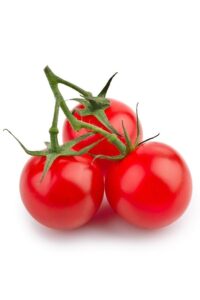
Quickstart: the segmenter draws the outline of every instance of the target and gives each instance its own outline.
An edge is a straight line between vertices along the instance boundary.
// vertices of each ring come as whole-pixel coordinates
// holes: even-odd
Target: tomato
[[[102,200],[104,189],[103,177],[97,165],[93,163],[90,157],[66,157],[59,157],[55,160],[42,181],[41,178],[46,158],[44,157],[32,157],[27,163],[22,171],[20,183],[20,190],[22,199],[25,206],[33,217],[42,224],[55,229],[71,229],[79,227],[88,222],[94,215],[98,209]]]
[[[190,173],[188,168],[182,157],[172,148],[164,144],[156,142],[143,143],[125,158],[110,168],[106,178],[105,186],[107,198],[112,208],[123,218],[133,224],[145,228],[157,228],[165,226],[171,223],[183,214],[190,201],[192,190],[192,182]]]
[[[123,103],[116,100],[110,99],[110,106],[105,111],[107,117],[111,124],[119,133],[123,135],[122,120],[132,142],[134,143],[137,135],[136,124],[136,116],[134,112],[128,106]],[[112,144],[105,139],[95,146],[89,153],[97,155],[100,154],[114,156],[119,154],[119,150]],[[88,130],[83,128],[78,132],[74,131],[71,126],[67,119],[64,124],[63,131],[63,141],[66,142],[70,140],[80,136],[88,132]],[[78,119],[87,122],[100,127],[108,131],[97,119],[94,115],[81,117],[75,109],[74,116]],[[83,147],[102,138],[101,134],[95,134],[95,135],[87,139],[87,141],[80,143],[80,147],[76,148],[78,150]],[[104,173],[107,169],[114,162],[108,161],[110,160],[97,159],[97,163],[101,168]],[[75,107],[80,109],[84,106],[79,105]],[[125,143],[124,137],[119,138]],[[140,136],[142,138],[142,132]],[[140,130],[141,133],[141,127]]]

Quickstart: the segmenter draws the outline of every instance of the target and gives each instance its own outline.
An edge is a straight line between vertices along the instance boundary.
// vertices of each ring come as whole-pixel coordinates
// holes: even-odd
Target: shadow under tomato
[[[164,236],[170,232],[175,232],[173,225],[160,229],[155,230],[151,230],[141,229],[130,224],[125,221],[116,214],[111,208],[105,198],[101,207],[98,212],[90,222],[84,226],[80,228],[73,230],[54,230],[41,225],[32,219],[31,226],[33,229],[40,237],[55,241],[59,241],[68,243],[72,241],[83,241],[94,240],[95,242],[100,241],[107,239],[112,240],[112,239],[129,240],[133,242],[137,242],[137,240],[156,239]],[[178,226],[176,223],[176,229]]]
[[[102,234],[102,235],[111,237],[112,236],[117,236],[121,238],[129,238],[147,236],[154,235],[155,237],[156,231],[157,232],[161,230],[148,230],[139,228],[131,224],[130,224],[117,215],[111,208],[105,199],[104,201],[101,208],[97,214],[90,223],[85,226],[85,228],[88,227],[93,228],[93,231],[95,231]]]
[[[98,212],[91,221],[91,222],[86,225],[88,226],[92,225],[95,229],[96,226],[96,228],[100,227],[101,228],[106,226],[110,223],[112,223],[115,219],[115,221],[119,219],[119,218],[116,214],[111,208],[107,202],[106,204],[106,200],[105,200],[102,205],[99,211]]]

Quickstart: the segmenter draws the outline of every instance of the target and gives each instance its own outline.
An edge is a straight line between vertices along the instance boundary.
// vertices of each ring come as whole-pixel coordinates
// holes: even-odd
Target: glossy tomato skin
[[[93,163],[90,157],[85,157],[60,157],[56,159],[41,182],[41,178],[46,158],[44,157],[32,157],[25,166],[22,172],[20,182],[20,189],[21,197],[26,208],[35,219],[46,226],[57,229],[73,229],[81,226],[88,222],[94,215],[98,209],[102,200],[104,189],[103,177],[97,165]]]
[[[137,135],[136,124],[136,114],[132,110],[132,109],[125,104],[119,101],[110,98],[110,107],[105,110],[108,119],[112,125],[119,133],[123,135],[122,120],[124,123],[124,125],[133,143],[134,143]],[[89,152],[96,155],[100,154],[112,156],[118,155],[119,153],[118,149],[114,145],[110,143],[106,139],[102,141]],[[82,129],[78,132],[74,131],[71,126],[67,119],[63,127],[63,141],[66,142],[77,137],[83,135],[89,131],[86,129]],[[76,110],[74,111],[74,115],[76,118],[100,127],[108,131],[94,116],[87,116],[81,117]],[[76,149],[79,149],[85,146],[102,138],[102,135],[96,134],[85,141],[80,143]],[[97,159],[97,163],[100,167],[104,173],[113,162],[107,160]],[[140,137],[142,140],[142,129],[140,124]],[[84,106],[79,105],[75,107],[80,109]],[[120,137],[120,138],[125,144],[124,138]]]
[[[150,142],[140,146],[125,158],[110,168],[106,178],[105,187],[107,198],[112,208],[124,219],[137,226],[144,228],[159,228],[170,224],[183,214],[189,203],[192,191],[192,181],[189,169],[180,155],[172,148],[164,144],[156,142]]]

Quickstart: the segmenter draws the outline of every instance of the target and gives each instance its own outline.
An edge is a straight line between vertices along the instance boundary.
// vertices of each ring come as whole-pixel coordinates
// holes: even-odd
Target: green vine
[[[19,139],[14,136],[8,129],[6,129],[17,141],[26,153],[33,156],[46,156],[46,161],[41,180],[42,180],[56,158],[60,156],[75,156],[82,155],[89,152],[91,149],[103,140],[106,139],[115,146],[119,150],[120,154],[115,156],[96,155],[94,159],[101,158],[101,159],[118,160],[123,158],[137,147],[149,140],[159,136],[157,135],[144,141],[140,142],[140,131],[138,113],[138,103],[136,108],[137,124],[137,137],[135,142],[133,145],[122,120],[122,126],[125,140],[125,144],[120,140],[119,135],[120,135],[111,125],[105,113],[105,109],[109,107],[110,103],[106,96],[109,87],[116,73],[111,77],[98,95],[99,96],[94,97],[91,92],[85,90],[72,83],[61,78],[54,74],[48,66],[43,69],[55,98],[55,103],[53,117],[50,129],[49,128],[50,142],[45,142],[46,149],[37,151],[33,151],[26,148]],[[94,115],[107,130],[89,123],[77,119],[69,109],[58,87],[59,83],[65,85],[80,93],[81,98],[75,98],[73,99],[83,104],[83,109],[79,110],[79,114],[83,116],[86,115]],[[58,138],[58,120],[60,108],[61,108],[66,117],[75,131],[78,131],[83,128],[87,129],[89,132],[62,145],[59,145]],[[78,151],[74,150],[74,146],[96,133],[100,134],[103,137],[96,142],[92,143]]]
[[[79,131],[82,127],[83,128],[87,129],[95,133],[98,133],[105,137],[108,141],[112,143],[119,149],[120,153],[125,153],[126,151],[126,147],[123,142],[119,139],[116,133],[109,132],[99,127],[80,120],[74,117],[74,116],[69,109],[63,97],[60,92],[59,87],[58,89],[58,84],[61,83],[70,87],[80,92],[81,91],[83,95],[89,94],[91,98],[92,97],[90,92],[87,92],[80,88],[62,79],[54,74],[48,66],[44,69],[44,71],[48,80],[56,101],[59,105],[75,131]]]

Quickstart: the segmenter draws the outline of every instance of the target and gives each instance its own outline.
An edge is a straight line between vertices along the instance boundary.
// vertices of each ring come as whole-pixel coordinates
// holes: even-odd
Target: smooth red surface
[[[105,110],[108,119],[114,128],[121,134],[123,134],[122,121],[124,122],[124,125],[131,138],[132,142],[134,142],[136,138],[137,133],[136,126],[136,116],[132,109],[123,103],[116,100],[110,99],[110,107]],[[118,150],[114,145],[110,143],[105,139],[93,148],[89,153],[96,154],[100,154],[112,156],[120,154]],[[66,120],[63,127],[63,141],[66,142],[70,140],[80,136],[88,132],[88,129],[82,129],[78,132],[75,132],[72,128],[68,120]],[[79,120],[81,119],[86,122],[96,125],[108,131],[94,116],[89,116],[81,117],[75,110],[74,115]],[[102,138],[102,135],[96,134],[85,141],[80,143],[75,149],[79,149],[85,146]],[[104,172],[113,162],[107,160],[97,159],[98,164]],[[75,109],[84,107],[79,105]],[[119,138],[125,143],[123,137]],[[141,137],[142,139],[142,128],[141,130]]]
[[[80,227],[89,221],[94,215],[100,206],[102,199],[104,190],[104,186],[102,174],[97,165],[93,163],[90,157],[60,157],[56,159],[44,178],[42,182],[40,181],[46,158],[44,157],[32,157],[25,166],[21,174],[20,187],[21,196],[25,206],[33,217],[42,224],[52,228],[65,229],[70,229]]]
[[[130,153],[127,157],[110,168],[106,178],[105,186],[107,198],[113,209],[123,218],[135,225],[146,228],[158,228],[170,224],[183,214],[189,203],[192,191],[192,182],[190,173],[186,164],[179,154],[172,148],[164,144],[156,142],[149,142],[138,147],[134,152]]]

